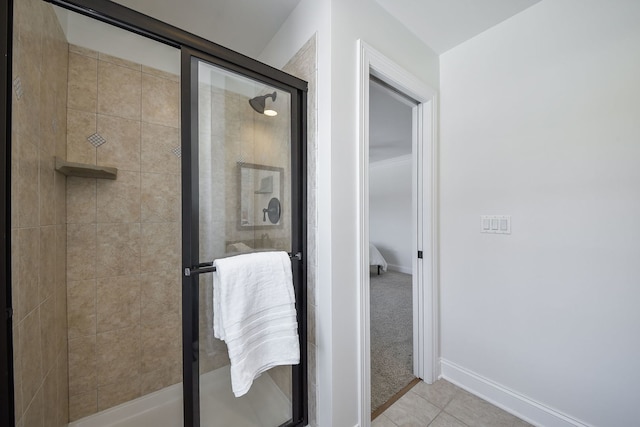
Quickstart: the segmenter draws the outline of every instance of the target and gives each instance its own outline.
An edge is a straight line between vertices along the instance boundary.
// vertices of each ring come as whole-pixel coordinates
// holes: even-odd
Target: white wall
[[[546,0],[441,56],[441,263],[442,359],[592,426],[637,426],[640,389],[640,23],[640,2],[633,0]],[[483,214],[512,214],[512,235],[479,234],[479,216]]]
[[[333,426],[353,426],[358,422],[359,320],[358,311],[359,291],[358,228],[358,181],[359,177],[357,131],[357,90],[358,60],[357,40],[361,39],[411,73],[424,79],[425,84],[437,89],[439,80],[439,66],[437,56],[373,0],[333,0],[331,14],[331,35],[332,39],[331,66],[332,85],[331,137],[332,152],[331,165],[332,210],[331,249],[332,264],[331,293],[333,324],[332,339],[334,364],[333,413]]]
[[[370,199],[370,240],[379,250],[387,262],[390,270],[411,274],[412,268],[413,241],[412,236],[412,156],[408,155],[376,162],[370,164],[370,185],[369,189]]]
[[[318,349],[319,425],[349,427],[358,424],[359,364],[358,347],[359,319],[357,309],[359,300],[357,228],[358,206],[358,188],[357,91],[358,57],[357,40],[361,38],[370,45],[415,75],[423,78],[425,84],[438,88],[439,68],[437,55],[372,0],[329,1],[303,0],[259,58],[276,67],[281,66],[314,31],[318,31],[318,88],[319,92],[318,187],[318,255]]]

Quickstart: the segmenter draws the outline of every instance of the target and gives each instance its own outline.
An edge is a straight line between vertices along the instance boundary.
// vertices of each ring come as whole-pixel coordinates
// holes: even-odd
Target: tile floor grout
[[[513,415],[478,397],[444,380],[439,380],[430,385],[423,382],[417,384],[372,422],[373,427],[409,425],[425,425],[429,427],[440,425],[463,427],[486,427],[498,424],[518,426],[532,426]],[[441,403],[441,407],[434,402],[439,400],[438,396],[444,397],[445,401]],[[428,413],[430,406],[438,410],[431,418],[432,413]],[[429,394],[431,400],[417,391],[421,386],[424,394]],[[443,420],[443,412],[446,416],[447,420]],[[468,418],[466,422],[462,418]],[[456,404],[451,406],[455,400]]]
[[[443,413],[444,413],[455,419],[463,425],[463,426],[468,427],[467,424],[466,424],[453,415],[446,412],[446,409],[449,404],[455,397],[455,396],[459,394],[458,390],[456,390],[456,391],[452,397],[448,400],[433,419],[427,426],[428,427],[432,426],[435,422],[438,417]],[[424,398],[426,401],[436,406],[434,402],[429,401],[428,399]]]
[[[446,409],[453,399],[459,394],[459,390],[457,390],[453,396],[447,402],[435,418],[429,423],[429,427],[433,423],[440,414],[444,412],[446,414],[455,419],[459,422],[465,426],[467,426],[467,424],[453,415],[447,412]]]

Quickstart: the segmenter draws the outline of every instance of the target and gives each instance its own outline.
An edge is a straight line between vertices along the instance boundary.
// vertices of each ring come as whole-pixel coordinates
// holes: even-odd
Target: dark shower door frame
[[[13,4],[12,0],[5,0],[0,6],[0,38],[0,172],[0,230],[2,234],[2,248],[0,252],[0,346],[0,410],[0,425],[11,425],[15,424],[14,411],[14,397],[12,332],[11,277],[11,134],[11,107],[12,33],[12,14]]]
[[[307,384],[306,269],[304,263],[306,252],[306,111],[307,93],[264,74],[245,69],[222,59],[183,46],[181,53],[182,137],[182,254],[183,268],[189,268],[189,273],[183,270],[183,354],[185,402],[185,425],[200,426],[199,369],[199,274],[212,274],[212,259],[199,260],[200,247],[199,242],[199,128],[198,117],[199,63],[204,62],[261,82],[289,93],[291,97],[291,213],[292,223],[291,250],[293,254],[300,253],[300,258],[292,258],[293,275],[300,346],[300,364],[292,366],[292,420],[282,425],[289,427],[307,425]],[[187,420],[191,413],[199,419]],[[187,408],[187,402],[191,402],[193,407]]]
[[[193,226],[198,224],[197,114],[197,97],[193,97],[192,84],[194,75],[197,87],[197,74],[192,74],[192,61],[201,60],[279,88],[291,93],[292,231],[292,251],[302,253],[301,261],[292,261],[300,342],[300,364],[292,367],[292,419],[282,426],[299,427],[306,425],[308,408],[307,376],[306,269],[305,263],[306,247],[306,117],[307,83],[284,72],[163,22],[108,0],[42,0],[182,50],[181,98],[183,221],[183,234],[188,226],[188,233],[183,236],[183,270],[200,264],[197,258],[197,234],[193,236]],[[0,73],[0,135],[0,169],[4,169],[0,177],[0,229],[2,233],[3,252],[0,258],[0,317],[0,345],[6,348],[0,353],[0,422],[11,426],[14,422],[12,344],[10,245],[11,122],[11,94],[12,0],[3,0],[0,9],[0,23],[3,29],[0,35],[2,62]],[[198,312],[197,276],[186,277],[183,272],[183,371],[184,427],[199,427]],[[191,158],[196,152],[196,162]]]

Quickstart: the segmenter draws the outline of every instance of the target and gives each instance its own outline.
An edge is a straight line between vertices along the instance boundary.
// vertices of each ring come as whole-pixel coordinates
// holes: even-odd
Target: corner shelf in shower
[[[55,156],[55,170],[67,176],[71,176],[89,178],[108,179],[115,180],[117,177],[117,168],[104,166],[100,166],[78,163],[68,162]]]

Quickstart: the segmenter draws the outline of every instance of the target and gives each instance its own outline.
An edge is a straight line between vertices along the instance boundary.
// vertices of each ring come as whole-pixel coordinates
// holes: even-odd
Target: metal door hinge
[[[423,251],[418,251],[418,259],[423,259]]]

